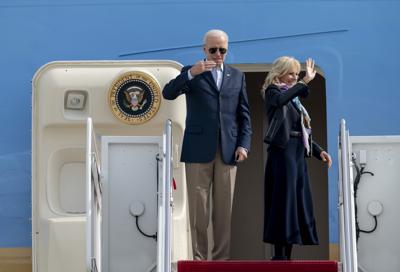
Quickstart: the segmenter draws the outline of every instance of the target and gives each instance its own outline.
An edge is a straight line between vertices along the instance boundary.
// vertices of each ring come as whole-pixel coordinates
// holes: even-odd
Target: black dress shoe
[[[273,260],[287,260],[287,256],[274,256],[270,259]]]

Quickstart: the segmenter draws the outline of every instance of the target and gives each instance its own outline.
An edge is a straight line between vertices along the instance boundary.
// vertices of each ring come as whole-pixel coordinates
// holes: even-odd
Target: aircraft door
[[[157,245],[157,189],[161,176],[160,154],[162,153],[162,138],[155,136],[101,136],[102,146],[102,165],[104,181],[103,185],[104,191],[103,205],[104,205],[102,226],[103,248],[103,267],[105,271],[152,271],[156,267]]]

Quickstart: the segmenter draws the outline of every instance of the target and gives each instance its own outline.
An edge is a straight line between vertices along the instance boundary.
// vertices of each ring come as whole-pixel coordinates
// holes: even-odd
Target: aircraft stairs
[[[260,272],[336,272],[340,271],[349,272],[357,272],[357,261],[354,214],[354,201],[352,183],[350,181],[349,165],[350,155],[348,134],[345,127],[345,121],[342,120],[340,126],[340,143],[339,141],[340,165],[339,200],[340,228],[340,250],[341,261],[323,261],[309,260],[305,261],[301,260],[281,261],[187,261],[179,261],[177,267],[178,272],[232,272],[237,271]]]
[[[33,81],[32,188],[32,256],[33,272],[72,271],[105,272],[128,271],[150,272],[229,271],[299,271],[387,272],[400,271],[399,253],[400,249],[396,240],[399,222],[397,214],[398,200],[398,164],[400,157],[400,136],[349,136],[343,119],[340,126],[338,201],[339,221],[340,255],[337,261],[313,260],[270,261],[267,254],[262,260],[191,261],[190,236],[187,212],[187,200],[184,165],[178,160],[185,127],[185,100],[180,98],[175,101],[163,101],[163,107],[151,109],[153,114],[158,113],[150,121],[139,126],[128,126],[123,118],[115,112],[111,115],[108,108],[103,106],[104,102],[114,98],[114,92],[121,82],[151,84],[155,99],[161,99],[160,87],[178,75],[182,67],[179,63],[168,61],[146,61],[106,62],[56,62],[45,65],[36,74]],[[368,174],[363,180],[362,192],[356,197],[355,181],[363,172],[365,165],[376,175],[373,179]],[[377,228],[373,234],[364,236],[356,243],[360,229],[357,222],[362,223],[362,231],[370,233]],[[355,202],[369,209],[357,215]],[[64,101],[62,112],[54,101]],[[374,227],[373,222],[380,215],[378,228]],[[90,115],[96,120],[96,132]],[[358,160],[353,160],[352,154],[359,154]],[[357,169],[357,177],[353,180],[353,171]],[[176,180],[178,189],[173,189]],[[138,117],[135,122],[145,120]]]
[[[345,121],[342,120],[340,126],[340,143],[339,141],[340,165],[339,199],[340,231],[341,261],[319,260],[301,260],[279,261],[242,261],[238,260],[232,261],[196,261],[186,260],[177,262],[177,272],[233,272],[237,271],[256,272],[336,272],[340,271],[349,272],[354,272],[358,271],[357,266],[356,239],[355,240],[354,204],[353,189],[350,177],[349,168],[344,166],[349,165],[350,156],[348,134],[345,127]]]
[[[177,272],[230,272],[234,271],[281,272],[335,272],[339,271],[350,272],[355,272],[356,255],[354,232],[354,220],[352,220],[354,211],[354,200],[352,196],[352,188],[346,178],[348,177],[347,168],[343,166],[349,157],[346,149],[345,144],[341,144],[341,159],[345,161],[340,168],[340,176],[343,181],[339,186],[340,196],[339,210],[341,223],[340,229],[341,237],[341,261],[307,260],[273,261],[254,260],[246,261],[239,260],[225,261],[203,261],[181,260],[177,262],[176,267]],[[159,214],[157,250],[157,262],[151,270],[159,272],[168,272],[176,270],[172,267],[171,254],[171,230],[172,198],[170,198],[173,181],[171,167],[171,156],[169,143],[171,143],[171,121],[167,120],[166,131],[164,135],[164,166],[163,174],[166,182],[163,182],[165,188],[159,188],[164,192],[160,195],[166,196],[160,200]],[[88,161],[93,163],[87,163],[88,184],[88,192],[92,192],[88,195],[88,225],[87,227],[88,237],[94,238],[95,233],[99,231],[96,227],[96,213],[100,216],[101,198],[101,188],[98,186],[96,162],[92,158],[93,150],[88,150]],[[99,245],[95,238],[87,241],[87,264],[88,270],[93,272],[98,271]],[[91,140],[93,137],[91,120],[89,118],[88,123],[88,136],[87,147],[93,146]],[[341,142],[346,141],[345,137]]]

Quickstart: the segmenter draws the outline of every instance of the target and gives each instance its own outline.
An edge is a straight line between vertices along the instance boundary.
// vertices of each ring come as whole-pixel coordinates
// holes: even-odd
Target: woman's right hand
[[[320,154],[320,156],[323,162],[326,162],[328,164],[328,168],[330,168],[332,164],[332,161],[331,157],[326,151],[322,151]]]
[[[310,58],[309,57],[306,61],[306,74],[304,78],[303,79],[307,84],[312,80],[313,80],[316,74],[315,63],[314,65],[314,60]]]

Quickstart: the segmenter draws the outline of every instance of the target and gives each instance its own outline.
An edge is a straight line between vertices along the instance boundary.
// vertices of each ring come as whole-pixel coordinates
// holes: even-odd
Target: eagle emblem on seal
[[[133,86],[131,87],[130,87],[124,91],[126,100],[124,101],[126,106],[130,108],[132,111],[136,111],[142,109],[146,104],[148,99],[144,99],[144,95],[145,91],[141,88],[137,86]]]

